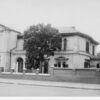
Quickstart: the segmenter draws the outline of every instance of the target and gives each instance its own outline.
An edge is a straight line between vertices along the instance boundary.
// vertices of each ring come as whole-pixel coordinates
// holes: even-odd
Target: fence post
[[[54,67],[49,67],[49,71],[50,75],[54,75]]]
[[[96,70],[96,76],[100,76],[100,69],[98,67]]]
[[[40,74],[39,73],[39,69],[36,69],[36,75]]]

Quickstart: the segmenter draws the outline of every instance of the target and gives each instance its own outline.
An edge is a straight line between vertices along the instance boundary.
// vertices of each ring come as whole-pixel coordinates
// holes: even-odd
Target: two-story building
[[[78,69],[85,68],[96,67],[97,63],[96,56],[96,48],[99,43],[96,41],[91,37],[85,34],[78,31],[73,27],[69,27],[67,31],[61,32],[60,33],[62,37],[62,49],[61,51],[57,51],[55,52],[55,56],[53,57],[52,58],[50,62],[50,66],[52,63],[52,66],[62,68],[71,68],[73,69],[78,68],[76,69],[80,68]],[[98,58],[98,59],[100,63],[100,58]]]

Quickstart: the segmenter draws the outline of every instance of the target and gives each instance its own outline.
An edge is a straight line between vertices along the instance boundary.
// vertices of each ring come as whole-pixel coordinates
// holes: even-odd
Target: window
[[[89,53],[89,42],[86,42],[86,52]]]
[[[54,64],[54,67],[57,67],[57,64]]]
[[[100,65],[98,64],[97,63],[97,68],[100,68]]]
[[[69,65],[65,63],[67,62],[63,62],[63,68],[67,68],[68,66]]]
[[[86,59],[84,63],[84,68],[89,68],[90,66],[90,61]]]
[[[68,68],[68,64],[66,64],[65,60],[64,62],[60,61],[58,61],[55,65],[54,63],[54,67],[61,68]]]
[[[67,40],[65,38],[64,41],[64,51],[66,51]]]
[[[58,67],[61,67],[61,62],[58,62]]]
[[[93,46],[92,50],[92,54],[95,55],[95,46]]]

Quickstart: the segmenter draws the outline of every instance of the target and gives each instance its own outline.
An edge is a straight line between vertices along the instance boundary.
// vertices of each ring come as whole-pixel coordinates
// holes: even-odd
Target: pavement
[[[11,84],[25,85],[41,86],[55,87],[68,88],[73,88],[86,89],[99,90],[100,90],[100,85],[96,84],[91,84],[81,83],[77,83],[63,82],[53,82],[49,81],[51,82],[47,81],[43,81],[29,80],[23,80],[19,79],[21,80],[15,79],[6,79],[0,78],[0,83]]]

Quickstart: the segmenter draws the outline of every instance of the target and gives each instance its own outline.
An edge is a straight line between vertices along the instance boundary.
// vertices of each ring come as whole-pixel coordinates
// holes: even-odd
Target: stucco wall
[[[66,57],[64,58],[68,58],[68,61],[67,59],[66,64],[68,64],[68,68],[73,68],[71,69],[76,68],[80,68],[78,69],[83,68],[84,68],[84,64],[85,60],[86,59],[90,60],[90,57],[83,55],[79,54],[75,53],[77,54],[72,54],[60,55],[56,55],[51,57],[49,63],[50,66],[53,67],[54,67],[54,65],[56,62],[55,58],[57,58],[61,56]]]
[[[74,68],[80,68],[78,69],[83,68],[84,68],[84,64],[85,60],[86,59],[90,60],[90,57],[83,55],[78,54],[74,54],[73,56],[73,60]]]
[[[77,46],[78,48],[77,43],[77,36],[72,36],[74,37],[66,37],[62,38],[62,51],[64,47],[63,42],[64,44],[64,39],[67,39],[67,44],[66,42],[67,46],[66,44],[66,50],[70,50],[77,51]]]
[[[9,51],[14,48],[16,47],[17,39],[17,37],[18,33],[12,32],[10,32],[9,36],[9,40],[8,49],[6,50],[10,50]]]
[[[17,39],[17,37],[18,33],[10,31],[3,31],[5,32],[1,32],[0,35],[0,47],[1,45],[0,50],[0,67],[3,67],[5,71],[9,71],[10,69],[10,50],[16,47]]]
[[[96,61],[92,60],[90,64],[91,66],[92,67],[97,68],[97,64],[100,64],[100,60],[94,60]]]
[[[77,36],[78,38],[78,51],[81,51],[86,52],[86,41],[88,41],[89,43],[89,52],[92,56],[93,55],[92,50],[93,52],[93,46],[95,46],[95,56],[96,54],[96,45],[90,42],[90,39],[89,41],[88,39]]]
[[[74,81],[74,79],[78,78],[77,79],[81,79],[81,78],[94,78],[98,76],[100,77],[100,72],[95,69],[76,69],[76,70],[72,70],[72,69],[60,69],[60,68],[55,68],[53,69],[53,76],[59,77],[58,78],[62,78],[63,80],[68,80],[68,79],[71,79],[72,77],[73,81]],[[73,79],[73,78],[75,78]]]
[[[17,46],[16,50],[23,50],[24,40],[22,39],[18,39],[17,42]]]
[[[63,57],[69,58],[68,59],[66,62],[67,65],[68,63],[68,68],[73,68],[74,67],[73,64],[73,55],[68,55],[70,54],[66,55],[63,55]],[[50,67],[54,67],[54,64],[56,64],[56,62],[55,58],[60,57],[62,55],[56,55],[51,57],[50,58],[49,65]]]

